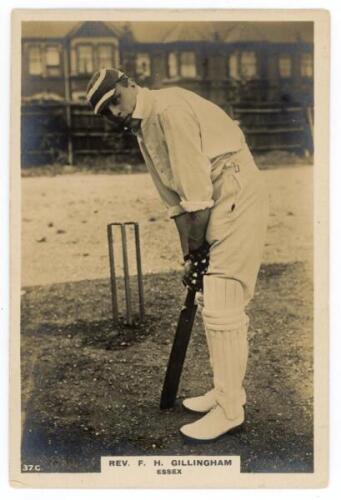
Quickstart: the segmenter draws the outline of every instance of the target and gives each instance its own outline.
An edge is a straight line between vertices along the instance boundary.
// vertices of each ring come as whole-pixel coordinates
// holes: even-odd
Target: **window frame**
[[[314,57],[313,53],[309,52],[303,52],[300,54],[299,63],[299,72],[300,76],[302,79],[312,81],[314,78]],[[304,56],[306,56],[310,57],[311,66],[312,74],[310,75],[303,74],[303,70],[302,72],[303,66],[303,60]]]
[[[28,46],[28,74],[32,77],[40,77],[44,76],[44,63],[43,52],[41,44],[35,43],[30,43]],[[31,58],[30,54],[32,49],[36,49],[39,55],[40,67],[40,71],[41,72],[37,73],[31,71]]]
[[[178,52],[176,51],[169,51],[167,55],[167,74],[169,79],[173,79],[181,77],[180,76],[180,72]],[[175,75],[171,75],[170,70],[170,57],[173,56],[174,56],[174,60],[176,64],[176,73]]]
[[[191,79],[196,78],[198,77],[197,58],[196,52],[192,50],[187,50],[185,51],[180,51],[178,54],[178,72],[180,77],[183,78],[187,78]],[[194,57],[194,64],[190,66],[188,65],[184,65],[181,59],[184,54],[192,54]],[[182,71],[183,70],[183,66],[192,67],[194,68],[194,75],[184,75]]]
[[[45,73],[47,77],[57,77],[61,76],[62,73],[61,68],[61,52],[60,48],[57,44],[53,44],[49,43],[45,45],[44,50],[44,59]],[[52,65],[53,64],[48,64],[47,57],[47,52],[49,48],[55,48],[58,54],[58,60],[59,58],[58,64]],[[57,74],[51,74],[49,71],[50,67],[51,68],[57,69]]]
[[[150,78],[152,75],[152,60],[151,56],[149,52],[138,52],[136,53],[135,64],[135,72],[138,78],[143,78],[141,79]],[[144,74],[142,75],[138,73],[138,69],[137,64],[139,55],[143,55],[148,57],[148,66],[149,72],[148,74]]]
[[[233,51],[229,52],[227,56],[227,72],[228,78],[233,80],[235,81],[239,81],[241,77],[240,76],[240,68],[239,53],[238,49]],[[231,58],[235,58],[236,70],[236,76],[233,76],[231,72]]]
[[[100,58],[99,56],[100,50],[102,47],[106,47],[110,48],[111,54],[110,68],[115,66],[114,57],[114,47],[112,43],[101,43],[94,47],[96,52],[96,58],[92,57],[95,59],[96,59],[96,66],[98,70],[101,69],[100,62]]]
[[[284,52],[279,54],[277,62],[278,75],[281,80],[288,80],[292,78],[293,78],[293,60],[292,56],[288,53],[284,53]],[[283,76],[281,73],[281,58],[282,60],[285,56],[290,62],[290,74],[288,75]]]
[[[254,80],[259,78],[258,58],[257,51],[250,49],[252,50],[241,50],[239,56],[239,78],[242,80],[249,81]],[[247,54],[245,53],[249,53],[254,55],[254,61],[255,73],[251,76],[245,76],[242,71],[243,65],[243,54]]]
[[[89,43],[81,43],[76,45],[76,65],[77,75],[80,76],[86,75],[90,75],[94,72],[95,64],[95,47],[93,44]],[[86,47],[87,47],[91,49],[91,53],[92,67],[90,71],[80,71],[80,49]]]

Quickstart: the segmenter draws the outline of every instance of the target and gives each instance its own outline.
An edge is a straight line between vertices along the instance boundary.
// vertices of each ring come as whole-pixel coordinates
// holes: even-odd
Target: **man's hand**
[[[209,246],[206,241],[202,246],[196,250],[193,251],[185,256],[184,271],[182,281],[184,285],[196,291],[203,291],[203,277],[206,272],[208,268],[209,262]]]
[[[210,208],[205,209],[194,212],[185,212],[174,218],[175,223],[180,237],[180,241],[183,254],[185,256],[190,253],[195,251],[203,246],[205,239],[206,230],[210,215]]]

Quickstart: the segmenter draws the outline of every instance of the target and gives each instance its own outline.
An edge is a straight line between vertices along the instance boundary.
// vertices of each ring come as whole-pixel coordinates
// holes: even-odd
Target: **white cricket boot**
[[[232,419],[228,419],[223,409],[220,405],[217,405],[200,419],[190,424],[185,425],[180,428],[180,432],[184,437],[199,441],[212,441],[233,430],[237,430],[244,422],[244,411],[242,407],[240,413]]]
[[[209,411],[216,406],[215,392],[213,387],[211,390],[207,391],[204,395],[190,398],[187,398],[183,400],[182,404],[184,408],[192,412],[205,413]]]
[[[214,388],[211,389],[204,394],[200,396],[183,399],[182,406],[186,409],[192,412],[199,413],[206,413],[212,409],[217,405]],[[246,389],[242,388],[242,405],[244,406],[246,403],[246,395],[245,390]]]
[[[248,349],[247,335],[248,319],[244,311],[243,290],[239,282],[209,275],[204,277],[205,307],[203,314],[213,363],[214,383],[214,392],[217,405],[203,417],[194,423],[183,426],[180,431],[184,436],[194,439],[208,441],[218,437],[241,425],[244,420],[245,391],[243,389],[243,380],[245,375]]]
[[[241,332],[238,328],[233,330],[219,331],[210,331],[208,332],[212,339],[214,366],[214,379],[216,399],[216,406],[212,409],[203,417],[193,423],[183,426],[179,431],[186,437],[200,441],[208,441],[213,440],[240,426],[244,422],[243,398],[243,393],[241,384],[243,376],[241,369],[241,352],[243,349],[243,344]]]

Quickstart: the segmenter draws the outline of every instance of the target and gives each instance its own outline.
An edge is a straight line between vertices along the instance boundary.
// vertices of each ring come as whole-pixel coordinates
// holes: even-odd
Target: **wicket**
[[[111,287],[112,309],[113,321],[115,325],[118,321],[119,317],[117,289],[115,265],[114,244],[114,232],[115,226],[120,227],[120,234],[122,249],[123,268],[125,292],[126,310],[126,318],[127,324],[131,325],[134,323],[132,305],[130,278],[128,254],[127,231],[126,232],[127,227],[133,227],[134,231],[135,249],[136,261],[137,279],[139,302],[139,321],[143,321],[145,312],[144,309],[144,299],[143,282],[141,258],[140,238],[139,233],[139,225],[135,222],[127,222],[121,223],[115,222],[107,225],[107,230],[109,257]]]

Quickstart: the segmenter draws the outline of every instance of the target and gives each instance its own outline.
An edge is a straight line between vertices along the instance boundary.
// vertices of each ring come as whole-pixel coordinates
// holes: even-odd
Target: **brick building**
[[[313,23],[297,22],[243,22],[239,23],[219,22],[137,22],[125,23],[91,22],[74,23],[66,22],[25,22],[22,26],[22,93],[23,103],[70,103],[66,124],[71,127],[70,107],[74,104],[84,102],[86,85],[92,72],[102,67],[118,67],[136,79],[139,84],[154,88],[178,85],[194,91],[210,99],[233,114],[238,107],[280,106],[289,108],[290,106],[313,107]],[[263,143],[255,140],[254,145]]]

